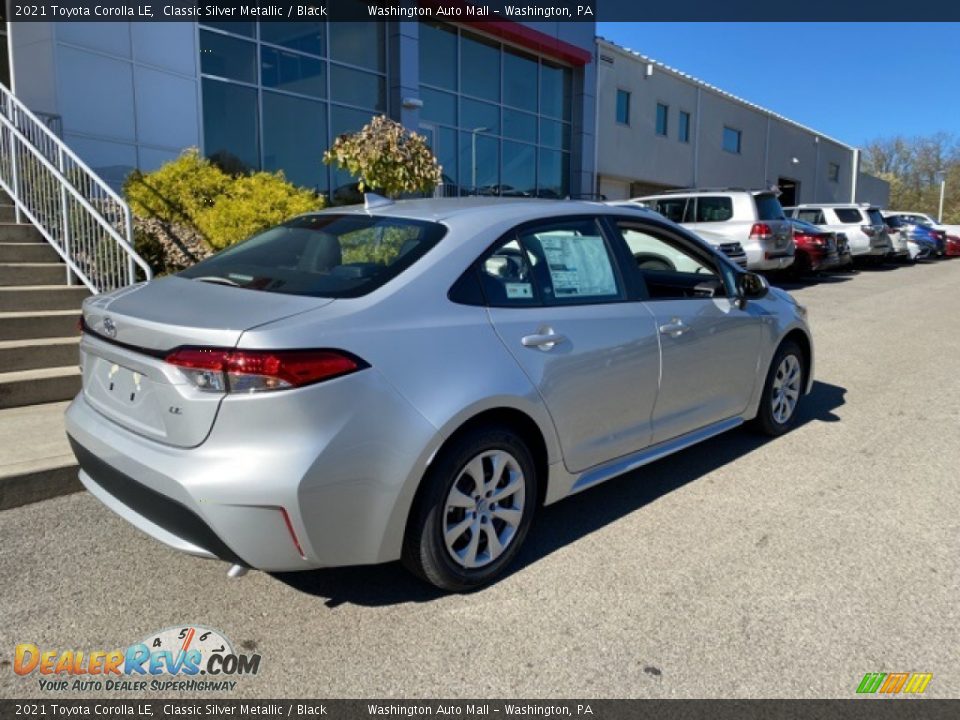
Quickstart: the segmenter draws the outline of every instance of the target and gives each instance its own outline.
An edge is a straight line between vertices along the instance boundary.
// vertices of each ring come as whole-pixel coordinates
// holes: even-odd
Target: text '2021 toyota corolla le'
[[[650,212],[586,202],[476,199],[385,202],[300,216],[172,276],[91,298],[84,304],[81,349],[83,389],[67,411],[67,428],[86,488],[102,502],[146,533],[180,550],[270,572],[402,560],[414,573],[442,588],[462,592],[500,576],[523,543],[536,509],[750,420],[770,435],[786,432],[812,382],[813,350],[804,310],[788,295],[734,265],[688,231]]]

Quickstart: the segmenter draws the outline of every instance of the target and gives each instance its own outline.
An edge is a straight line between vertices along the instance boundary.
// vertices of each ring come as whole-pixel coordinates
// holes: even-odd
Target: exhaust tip
[[[249,568],[245,566],[234,564],[228,569],[227,576],[234,579],[243,577],[249,572]]]

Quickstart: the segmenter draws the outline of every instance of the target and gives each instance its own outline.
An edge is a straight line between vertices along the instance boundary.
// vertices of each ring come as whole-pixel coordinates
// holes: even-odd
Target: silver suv
[[[653,214],[588,202],[468,198],[381,203],[303,215],[213,256],[179,274],[91,298],[84,303],[80,352],[84,387],[66,412],[67,429],[86,489],[149,536],[188,553],[228,561],[233,575],[252,567],[276,572],[402,560],[414,573],[445,590],[466,591],[498,578],[517,553],[538,509],[748,421],[771,436],[787,432],[813,379],[813,348],[804,310],[787,293],[740,269],[689,232]]]
[[[669,219],[698,233],[706,233],[725,238],[727,242],[739,242],[746,254],[748,269],[755,271],[771,271],[787,268],[793,263],[795,251],[792,229],[784,214],[776,193],[768,190],[716,189],[671,191],[667,193],[636,198],[630,201],[652,208]]]
[[[880,259],[888,255],[908,257],[910,253],[905,240],[895,242],[889,235],[880,209],[866,203],[856,204],[804,204],[784,209],[788,215],[808,222],[834,232],[842,232],[846,234],[851,255],[855,259]]]

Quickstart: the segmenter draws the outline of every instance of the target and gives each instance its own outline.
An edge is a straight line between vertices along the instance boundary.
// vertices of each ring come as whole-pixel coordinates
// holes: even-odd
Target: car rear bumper
[[[773,271],[785,269],[792,265],[794,261],[794,249],[793,245],[786,249],[773,250],[766,248],[761,243],[753,243],[744,246],[747,258],[747,268],[752,271]]]
[[[413,490],[430,454],[439,444],[438,431],[388,385],[377,372],[369,370],[306,388],[283,392],[284,397],[236,396],[225,399],[208,440],[196,448],[177,448],[139,436],[101,415],[80,394],[67,409],[66,430],[79,461],[81,483],[109,508],[147,534],[180,551],[269,571],[290,571],[329,566],[377,563],[399,558],[403,527]],[[280,400],[284,411],[262,404]]]

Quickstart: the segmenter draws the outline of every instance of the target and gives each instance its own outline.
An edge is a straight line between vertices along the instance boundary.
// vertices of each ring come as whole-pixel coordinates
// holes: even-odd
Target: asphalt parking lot
[[[241,680],[233,697],[852,697],[865,672],[932,672],[926,696],[960,698],[960,260],[874,270],[788,287],[809,310],[817,351],[817,384],[801,408],[800,427],[773,442],[739,429],[542,511],[513,573],[495,586],[468,596],[443,596],[409,577],[398,565],[331,570],[281,578],[256,573],[231,581],[223,564],[182,556],[140,534],[84,493],[0,512],[0,697],[37,697],[36,678],[17,678],[10,667],[15,644],[29,641],[50,649],[109,649],[128,645],[161,628],[195,623],[217,628],[242,648],[262,654],[261,673]]]

